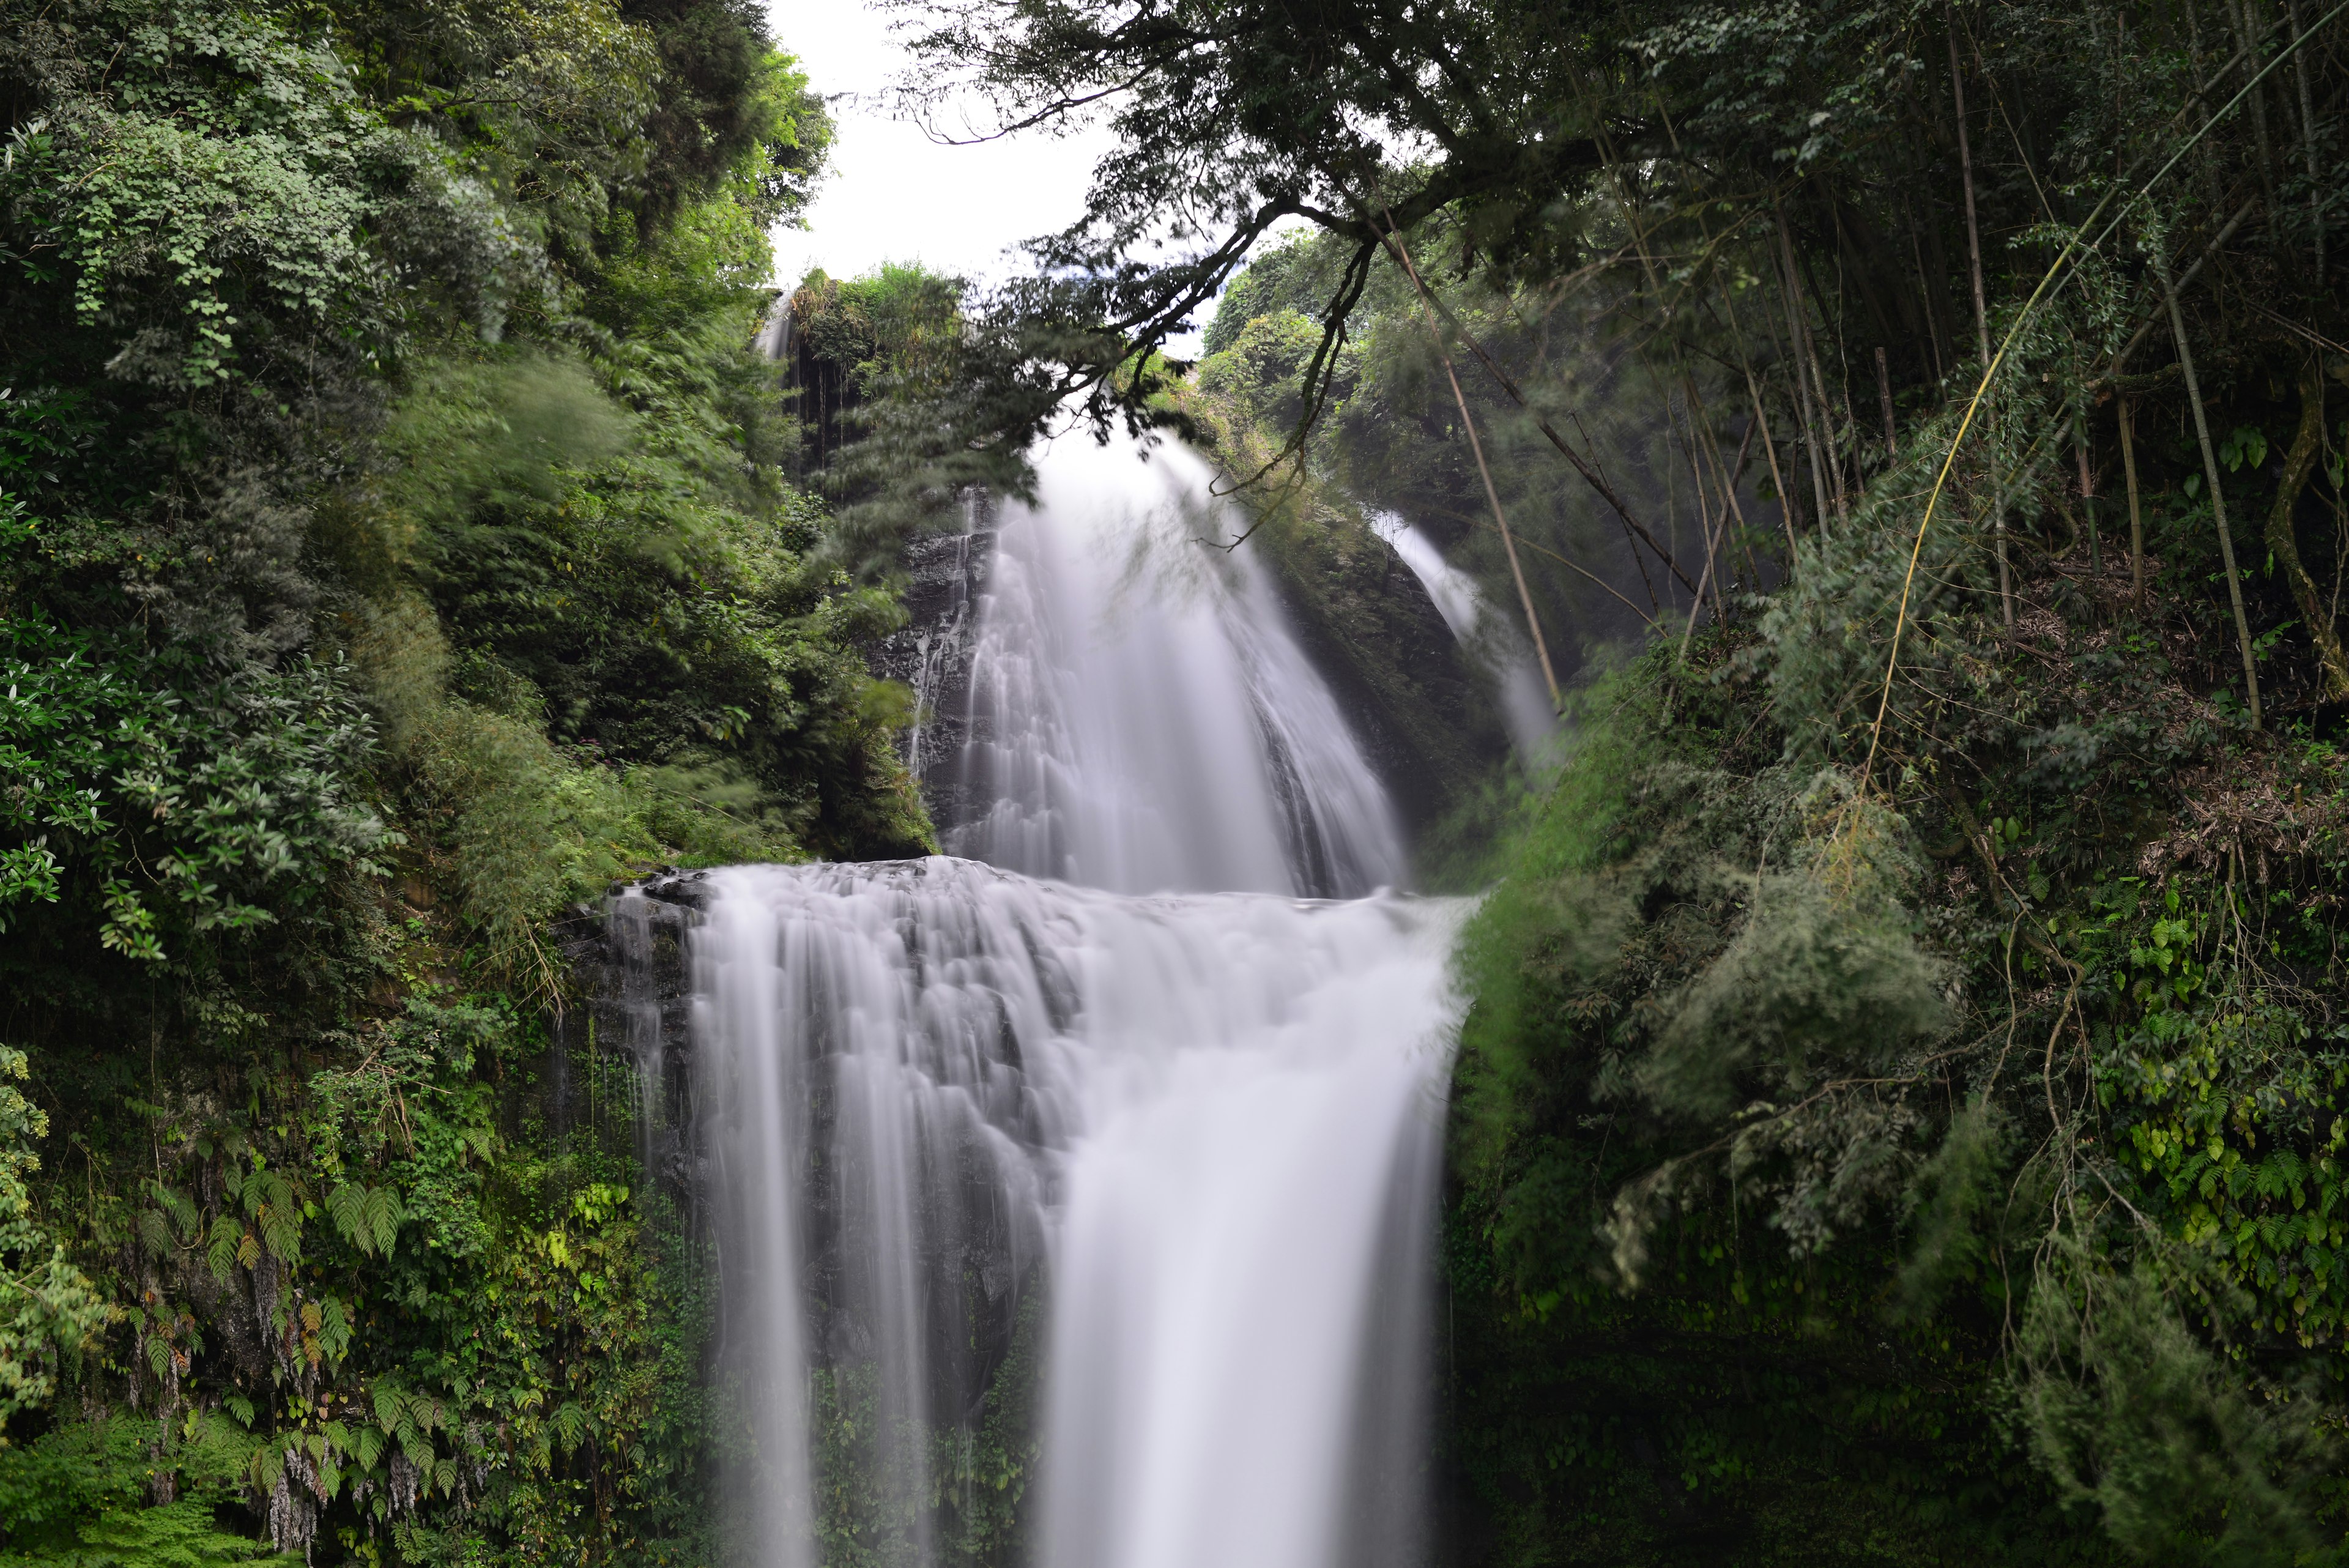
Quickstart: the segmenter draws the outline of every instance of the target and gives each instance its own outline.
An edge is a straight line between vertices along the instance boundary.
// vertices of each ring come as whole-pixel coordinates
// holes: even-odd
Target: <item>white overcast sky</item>
[[[775,235],[779,282],[789,287],[816,265],[835,276],[854,276],[887,262],[922,262],[935,269],[980,278],[1000,278],[1019,261],[1005,252],[1023,239],[1064,226],[1082,214],[1084,192],[1094,155],[1108,143],[1102,131],[1066,139],[1031,133],[976,145],[943,145],[930,140],[917,125],[891,119],[880,94],[907,62],[884,16],[853,0],[777,0],[769,12],[778,43],[801,59],[813,89],[829,99],[836,125],[828,173],[802,230],[781,229]]]
[[[774,235],[778,284],[791,288],[815,266],[837,277],[855,276],[888,262],[915,262],[979,281],[1000,280],[1025,262],[1012,248],[1025,239],[1065,227],[1081,215],[1092,165],[1112,140],[1098,128],[1063,138],[1031,132],[973,145],[941,145],[915,124],[891,118],[881,92],[908,63],[884,15],[854,0],[771,0],[770,16],[776,41],[801,59],[813,90],[828,99],[836,124],[827,175],[800,229],[779,229]],[[1196,351],[1196,334],[1169,344],[1178,351]],[[984,119],[983,106],[972,105],[971,118]]]

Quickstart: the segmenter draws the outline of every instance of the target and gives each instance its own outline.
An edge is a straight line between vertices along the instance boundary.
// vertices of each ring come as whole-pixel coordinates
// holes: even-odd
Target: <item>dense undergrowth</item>
[[[316,1562],[701,1562],[715,1551],[706,1472],[729,1430],[700,1392],[705,1262],[675,1199],[639,1167],[630,1077],[596,1042],[549,922],[616,877],[651,865],[918,851],[929,829],[891,745],[903,696],[868,679],[859,646],[901,613],[828,555],[826,509],[786,481],[801,430],[780,374],[751,345],[771,296],[767,229],[803,203],[829,137],[821,105],[753,8],[705,0],[300,7],[105,0],[0,9],[0,1556],[10,1562],[199,1565],[291,1552]]]

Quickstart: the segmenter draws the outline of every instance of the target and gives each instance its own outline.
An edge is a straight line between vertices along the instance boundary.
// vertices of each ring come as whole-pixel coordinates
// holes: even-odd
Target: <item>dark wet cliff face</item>
[[[1508,754],[1508,741],[1486,677],[1473,667],[1421,583],[1390,545],[1357,517],[1330,512],[1290,526],[1267,529],[1258,540],[1267,553],[1301,646],[1330,684],[1392,800],[1410,838],[1415,845]]]
[[[995,550],[996,534],[984,525],[966,533],[928,536],[913,541],[901,558],[908,577],[902,597],[908,615],[905,625],[873,645],[869,662],[874,676],[902,683],[915,693],[918,722],[898,738],[903,756],[920,785],[941,840],[985,808],[961,764],[964,749],[986,722],[971,703],[977,613]]]

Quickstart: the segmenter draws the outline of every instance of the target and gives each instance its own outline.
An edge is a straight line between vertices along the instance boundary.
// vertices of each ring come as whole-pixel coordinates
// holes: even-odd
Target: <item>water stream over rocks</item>
[[[1043,1568],[1402,1568],[1423,1558],[1430,1251],[1454,1000],[1444,963],[1460,906],[1392,892],[1404,867],[1394,816],[1328,688],[1304,659],[1254,557],[1204,550],[1195,539],[1231,532],[1194,456],[1068,442],[1044,459],[1037,505],[1004,505],[987,534],[985,574],[961,573],[968,630],[922,653],[954,694],[923,771],[958,780],[941,815],[954,857],[892,863],[742,867],[664,880],[617,900],[623,947],[666,920],[684,961],[692,1139],[717,1240],[722,1306],[715,1394],[727,1417],[731,1527],[743,1560],[764,1565],[1032,1563]],[[661,1009],[640,996],[624,1011],[640,1061],[663,1060]]]

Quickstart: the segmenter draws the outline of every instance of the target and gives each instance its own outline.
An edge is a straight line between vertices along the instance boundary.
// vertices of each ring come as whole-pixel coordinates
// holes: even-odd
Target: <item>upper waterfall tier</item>
[[[968,806],[944,827],[951,851],[1024,873],[1119,891],[1246,890],[1346,897],[1402,881],[1405,861],[1393,810],[1327,685],[1304,657],[1255,551],[1216,548],[1247,524],[1212,493],[1210,470],[1195,453],[1169,443],[1143,455],[1135,444],[1066,437],[1040,462],[1036,504],[1003,502],[977,618],[959,755],[931,764],[952,774],[945,795]]]

